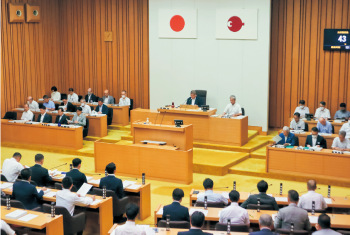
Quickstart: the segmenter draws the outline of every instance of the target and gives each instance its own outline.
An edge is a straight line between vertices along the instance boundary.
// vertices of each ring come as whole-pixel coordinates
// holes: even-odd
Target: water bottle
[[[103,186],[103,196],[102,194],[104,200],[105,198],[106,200],[106,186]]]
[[[204,199],[204,209],[207,210],[207,196],[205,196]]]
[[[8,211],[9,209],[10,211],[11,207],[10,195],[6,195],[6,207]]]
[[[260,198],[258,198],[257,201],[257,212],[260,212]]]
[[[170,215],[166,215],[166,231],[170,231]]]
[[[55,215],[55,203],[53,202],[51,202],[51,217],[53,217],[54,219]]]
[[[145,185],[145,173],[142,173],[142,185]]]
[[[236,190],[236,181],[234,181],[233,184],[233,190]]]
[[[149,118],[148,117],[146,123],[148,126],[149,122]]]
[[[231,223],[229,218],[227,221],[227,234],[230,234],[231,230]]]
[[[108,176],[107,170],[105,170],[105,176]]]
[[[282,195],[283,189],[283,185],[284,184],[280,183],[280,195]]]
[[[315,213],[315,201],[312,201],[312,211],[311,212],[313,216]]]
[[[73,165],[71,163],[70,165],[70,170],[74,169],[73,168]]]
[[[291,226],[291,230],[289,231],[294,232],[294,223],[292,221]]]
[[[330,198],[331,196],[331,187],[332,186],[328,185],[328,193],[327,197]]]

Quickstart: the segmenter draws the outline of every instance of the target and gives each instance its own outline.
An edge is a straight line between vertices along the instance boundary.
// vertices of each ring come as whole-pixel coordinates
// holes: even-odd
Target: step
[[[248,130],[248,141],[252,139],[257,136],[258,136],[259,132],[255,130]]]
[[[266,159],[266,146],[262,146],[264,147],[258,149],[258,150],[255,151],[250,153],[250,158],[262,159]]]

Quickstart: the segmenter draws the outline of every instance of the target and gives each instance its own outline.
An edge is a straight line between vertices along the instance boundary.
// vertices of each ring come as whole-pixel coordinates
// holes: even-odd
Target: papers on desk
[[[288,198],[286,197],[275,197],[276,202],[288,202]]]
[[[40,124],[40,122],[36,122],[30,121],[25,124]]]
[[[2,183],[1,185],[1,189],[11,188],[13,185],[13,183]]]
[[[220,115],[211,115],[211,117],[218,117]]]
[[[85,197],[88,192],[89,192],[92,187],[92,185],[85,183],[84,183],[77,192],[77,194],[79,194],[83,197]]]
[[[90,205],[95,205],[100,203],[101,202],[103,201],[99,199],[95,199]]]
[[[271,139],[273,140],[273,141],[277,143],[283,139],[278,135],[277,135]]]
[[[44,195],[47,197],[55,197],[56,196],[56,192],[49,192]]]
[[[325,202],[328,204],[332,204],[332,199],[330,198],[324,198]]]
[[[272,214],[272,218],[274,222],[277,216],[277,214]]]
[[[4,216],[7,218],[10,219],[17,219],[27,214],[27,211],[19,209],[16,210]]]
[[[87,182],[90,182],[88,181],[93,180],[93,177],[91,176],[86,176]]]
[[[231,119],[242,119],[246,117],[242,115],[241,116],[231,117]]]
[[[51,173],[53,177],[54,176],[62,174],[62,172],[57,170],[58,169],[53,170],[51,170],[53,171],[49,170],[49,175],[51,175]]]
[[[140,188],[142,186],[137,184],[133,184],[131,185],[126,188],[136,190]]]
[[[163,215],[163,208],[160,208],[158,212],[155,214],[159,215]]]
[[[318,222],[318,216],[309,216],[310,223],[313,224],[317,224]]]
[[[343,119],[341,120],[334,120],[334,123],[341,123],[346,120]]]
[[[187,111],[198,112],[203,111],[200,109],[187,109]]]
[[[325,133],[317,133],[321,136],[331,136],[333,134]]]
[[[229,192],[225,192],[221,193],[221,194],[224,198],[229,199]]]
[[[24,216],[18,219],[18,220],[27,222],[39,216],[37,215],[32,214],[28,214]]]
[[[290,130],[291,133],[298,134],[302,134],[306,132],[303,130]]]
[[[218,214],[219,219],[220,218],[221,212],[223,210],[220,210]]]
[[[38,101],[44,101],[44,99],[43,98],[39,98]]]
[[[100,179],[96,179],[98,180],[91,180],[87,182],[93,184],[98,184],[99,186],[100,182]]]
[[[51,191],[51,189],[46,189],[44,192],[43,190],[44,194],[45,195]],[[37,192],[40,193],[40,191],[43,191],[39,188],[37,188]]]
[[[58,113],[58,111],[56,109],[55,111],[51,111],[51,113]]]
[[[123,189],[127,188],[128,187],[133,184],[138,183],[134,181],[129,181],[125,180],[124,182],[123,180]]]
[[[208,212],[208,210],[200,209],[191,208],[189,212],[190,217],[194,212],[198,211],[201,212],[206,216],[207,216]]]
[[[315,151],[320,151],[324,148],[320,147],[315,147],[317,146],[313,147],[309,147],[309,149],[313,149]]]

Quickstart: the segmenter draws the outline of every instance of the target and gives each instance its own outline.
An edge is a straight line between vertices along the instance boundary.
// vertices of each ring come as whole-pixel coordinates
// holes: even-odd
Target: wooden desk
[[[10,219],[6,218],[6,215],[18,209],[13,207],[9,210],[6,209],[6,206],[1,206],[1,220],[4,220],[6,223],[14,225],[26,227],[36,229],[41,229],[39,230],[46,228],[46,234],[49,235],[62,235],[64,234],[63,227],[63,216],[61,215],[57,215],[53,218],[52,219],[51,214],[46,214],[41,212],[31,211],[29,209],[27,214],[32,214],[37,215],[39,216],[26,222],[27,221],[21,221],[17,219]]]
[[[210,110],[207,112],[184,109],[174,108],[175,109],[158,109],[158,112],[154,110],[138,109],[131,110],[131,120],[132,126],[135,121],[146,121],[149,117],[149,121],[156,124],[169,125],[174,125],[174,120],[177,119],[183,120],[184,124],[185,125],[193,124],[193,136],[194,142],[199,142],[215,144],[220,144],[238,146],[242,146],[248,142],[248,118],[247,116],[237,119],[235,118],[227,119],[216,117],[210,117],[216,113],[216,109]]]
[[[334,228],[340,228],[344,229],[346,228],[350,228],[350,215],[336,214],[328,214],[331,218],[331,227]],[[277,214],[278,212],[279,211],[260,210],[262,211],[258,212],[255,210],[251,210],[247,209],[249,215],[250,215],[249,219],[251,224],[257,224],[259,223],[259,219],[262,214],[268,214],[272,216],[273,214]],[[207,216],[205,216],[205,221],[213,221],[218,222],[219,220],[219,212],[224,208],[215,208],[209,207]],[[163,207],[162,205],[158,205],[154,213],[154,224],[157,224],[160,219],[161,221],[162,215],[156,213]],[[198,209],[205,209],[202,207],[189,207],[189,211],[191,208]],[[317,217],[321,214],[316,212],[313,216],[317,216]],[[313,226],[317,225],[315,223],[311,223],[312,227]],[[310,212],[308,216],[312,216],[311,214]]]
[[[104,143],[103,140],[98,140],[94,142],[95,156],[95,172],[99,172],[104,173],[106,165],[111,162],[114,162],[118,164],[118,174],[134,177],[141,177],[142,173],[146,173],[146,178],[156,180],[189,184],[193,182],[193,150],[182,151],[175,147],[151,145],[140,144],[126,145]]]
[[[146,124],[134,122],[132,126],[133,132],[133,144],[140,144],[142,140],[162,141],[166,142],[166,145],[179,147],[179,149],[184,151],[188,150],[193,149],[193,125],[184,125],[180,127],[176,127],[173,125],[168,125],[150,124]]]
[[[86,117],[89,121],[89,125],[88,136],[103,137],[107,136],[107,115],[103,116],[89,116],[85,115]],[[21,115],[22,117],[23,110],[14,109],[13,111],[17,113],[17,120],[21,120]],[[46,113],[52,116],[52,123],[55,123],[56,118],[59,114],[57,113],[48,112]],[[71,119],[73,118],[74,114],[75,113],[66,113],[65,115]],[[35,121],[36,121],[40,113],[41,112],[34,112],[32,111],[35,117]]]
[[[129,125],[129,106],[119,106],[107,105],[108,108],[112,108],[113,110],[113,115],[112,124],[114,125],[118,125],[125,126]],[[89,104],[90,106],[95,108],[98,105]],[[80,104],[79,105],[80,107]]]
[[[334,122],[334,120],[329,120],[334,127],[334,134],[339,134],[339,132],[342,126],[345,122],[339,123]],[[308,132],[309,130],[310,132],[313,127],[317,127],[317,125],[318,121],[314,120],[308,121],[306,119],[302,119],[304,122],[308,124]],[[294,118],[293,117],[290,120],[291,122]],[[289,127],[290,126],[290,122],[287,126]]]
[[[350,164],[350,154],[333,154],[332,150],[326,149],[317,152],[315,151],[309,151],[292,149],[268,147],[267,145],[266,168],[266,172],[278,173],[312,177],[324,177],[324,178],[342,181],[350,181],[350,175],[349,166]]]
[[[83,132],[82,127],[72,128],[64,128],[55,126],[43,126],[40,124],[33,124],[11,123],[4,119],[0,121],[2,127],[1,134],[2,142],[6,142],[35,145],[39,147],[41,146],[57,148],[77,150],[83,148]]]
[[[332,149],[332,147],[331,147],[333,143],[334,138],[335,138],[339,136],[338,134],[326,135],[322,135],[322,133],[319,133],[319,135],[320,135],[325,138],[325,139],[327,143],[327,149]],[[306,139],[308,135],[311,135],[311,132],[306,132],[302,134],[294,134],[298,137],[299,141],[299,146],[305,146]]]

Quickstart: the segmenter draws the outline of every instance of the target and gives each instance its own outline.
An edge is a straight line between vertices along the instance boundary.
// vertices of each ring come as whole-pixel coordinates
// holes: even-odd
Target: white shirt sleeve
[[[316,109],[314,117],[319,117],[319,109],[320,108]]]
[[[4,230],[7,235],[14,235],[15,233],[15,231],[11,229],[11,228],[5,221],[1,220],[1,230]]]
[[[79,206],[83,206],[90,205],[93,201],[91,197],[77,197],[79,196],[75,194],[74,200],[74,204],[78,206],[81,205]]]
[[[242,110],[240,105],[238,103],[237,105],[237,109],[238,109],[236,114],[242,114]]]
[[[19,172],[20,174],[21,170],[25,169],[24,168],[23,165],[19,163],[17,163],[15,167],[16,167],[17,172]]]
[[[337,138],[334,138],[333,142],[331,147],[334,148],[332,147],[337,147]]]
[[[227,114],[229,110],[229,105],[231,104],[227,105],[225,109],[224,108],[224,113],[226,113]]]
[[[248,212],[247,210],[244,214],[245,219],[244,217],[245,224],[249,226],[250,225],[250,221]]]
[[[327,108],[326,113],[326,115],[325,116],[330,119],[331,117],[330,116],[330,112]]]
[[[322,200],[322,209],[326,209],[328,206],[322,195],[321,194]]]

